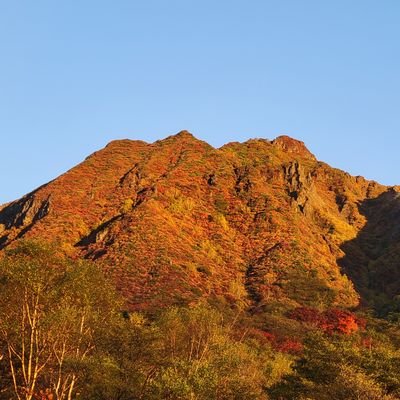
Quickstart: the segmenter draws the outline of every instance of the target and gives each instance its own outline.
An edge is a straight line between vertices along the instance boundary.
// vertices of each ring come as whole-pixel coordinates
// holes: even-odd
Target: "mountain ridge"
[[[90,155],[82,162],[57,178],[13,202],[0,206],[0,249],[5,249],[23,239],[58,240],[62,249],[71,256],[92,259],[112,278],[132,309],[138,309],[189,303],[204,297],[261,310],[284,305],[289,308],[301,305],[354,307],[358,306],[360,294],[365,303],[373,302],[378,293],[365,282],[371,258],[360,243],[354,244],[368,224],[370,207],[384,209],[388,205],[380,198],[387,196],[392,209],[396,209],[397,187],[390,187],[349,174],[317,160],[302,142],[284,135],[272,140],[251,139],[243,143],[231,142],[216,149],[207,143],[197,139],[187,130],[152,143],[126,139],[111,141],[106,147]],[[397,289],[385,293],[384,288],[378,288],[390,301]],[[380,259],[390,260],[384,250]],[[363,251],[363,256],[355,257],[356,251]],[[387,220],[386,225],[390,226],[395,222]]]

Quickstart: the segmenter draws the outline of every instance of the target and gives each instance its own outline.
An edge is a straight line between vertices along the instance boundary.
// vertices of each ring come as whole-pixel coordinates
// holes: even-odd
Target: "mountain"
[[[354,308],[360,304],[380,306],[390,303],[400,290],[400,276],[397,259],[400,254],[400,195],[397,187],[387,187],[360,177],[354,177],[317,160],[302,142],[283,135],[273,140],[253,139],[243,143],[232,142],[216,149],[186,131],[151,144],[142,141],[124,140],[113,141],[58,178],[15,201],[0,207],[0,250],[6,249],[24,239],[38,239],[57,242],[69,256],[93,260],[112,278],[132,309],[150,309],[171,304],[188,304],[203,298],[232,305],[244,305],[254,312],[302,306]]]

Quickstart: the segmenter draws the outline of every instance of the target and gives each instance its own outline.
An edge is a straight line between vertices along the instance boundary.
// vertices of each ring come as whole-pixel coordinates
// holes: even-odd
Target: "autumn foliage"
[[[308,307],[299,307],[289,313],[289,317],[296,320],[313,325],[318,328],[329,334],[338,333],[346,335],[351,334],[358,331],[360,329],[358,319],[354,314],[347,310],[335,309],[331,309],[321,312],[314,308]]]
[[[142,310],[189,303],[204,297],[219,297],[234,305],[248,304],[257,309],[262,309],[272,301],[294,302],[301,306],[354,307],[359,303],[359,297],[353,285],[344,274],[338,259],[343,243],[353,239],[365,224],[365,219],[358,205],[368,197],[376,197],[387,191],[387,187],[359,178],[355,178],[317,161],[302,142],[285,136],[272,140],[256,139],[241,143],[230,143],[218,149],[197,139],[187,131],[150,144],[141,141],[125,140],[113,141],[58,178],[0,209],[0,251],[24,239],[37,238],[59,242],[63,251],[72,257],[90,259],[100,266],[115,281],[120,292],[129,302],[129,309]]]
[[[349,399],[389,400],[400,398],[400,322],[398,216],[400,212],[399,187],[387,187],[360,177],[354,177],[317,160],[300,141],[282,135],[274,140],[253,139],[243,143],[229,143],[217,149],[184,131],[154,143],[129,140],[114,141],[53,181],[0,209],[0,398],[72,400],[77,393],[84,400],[233,399],[310,399],[314,400]]]

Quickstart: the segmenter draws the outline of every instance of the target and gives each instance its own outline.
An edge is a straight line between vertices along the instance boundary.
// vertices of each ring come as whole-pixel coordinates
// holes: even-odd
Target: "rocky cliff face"
[[[400,279],[397,263],[400,208],[397,190],[342,172],[316,160],[302,142],[283,136],[271,141],[258,139],[242,143],[230,143],[217,150],[184,131],[151,144],[139,141],[124,140],[112,142],[60,177],[18,200],[0,208],[0,248],[5,249],[23,239],[56,240],[62,249],[72,257],[81,257],[93,260],[112,277],[132,308],[146,308],[175,303],[190,303],[202,297],[208,297],[233,304],[244,304],[255,311],[265,309],[274,304],[354,307],[359,303],[359,293],[370,302],[378,291],[393,297],[398,290]]]

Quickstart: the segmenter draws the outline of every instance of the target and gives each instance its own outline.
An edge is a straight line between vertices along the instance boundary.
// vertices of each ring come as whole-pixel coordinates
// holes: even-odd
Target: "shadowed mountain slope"
[[[188,131],[182,132],[151,144],[140,141],[122,140],[112,142],[60,177],[18,200],[0,207],[0,248],[11,246],[20,239],[56,240],[70,256],[92,259],[112,277],[132,308],[139,309],[175,304],[185,304],[206,297],[234,304],[244,304],[254,310],[263,310],[276,303],[283,303],[290,307],[301,305],[355,307],[359,301],[359,295],[341,268],[355,281],[357,290],[365,297],[369,294],[365,279],[383,280],[374,286],[390,296],[396,295],[399,280],[386,287],[382,274],[398,275],[395,259],[400,250],[397,244],[399,233],[397,223],[400,211],[397,191],[361,177],[354,177],[317,160],[300,141],[284,136],[273,140],[255,139],[242,143],[230,143],[216,149],[192,136]]]
[[[341,247],[344,253],[343,258],[339,260],[339,264],[352,280],[363,299],[383,312],[388,311],[400,311],[398,296],[400,292],[400,267],[399,263],[400,247],[400,194],[396,188],[391,188],[377,197],[365,200],[358,205],[360,213],[365,217],[367,222],[354,239],[344,243]],[[389,305],[394,301],[395,309],[391,310]]]

